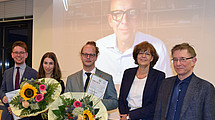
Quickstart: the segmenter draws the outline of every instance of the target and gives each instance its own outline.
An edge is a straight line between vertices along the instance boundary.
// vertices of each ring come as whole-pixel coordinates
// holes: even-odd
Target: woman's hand
[[[12,113],[11,107],[8,107],[8,110],[11,115]]]

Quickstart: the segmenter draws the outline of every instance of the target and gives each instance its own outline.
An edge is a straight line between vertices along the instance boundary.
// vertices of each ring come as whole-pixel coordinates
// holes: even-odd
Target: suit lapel
[[[155,79],[154,70],[150,67],[148,75],[146,82],[145,87],[143,91],[143,97],[142,100],[145,100],[143,98],[147,98],[147,96],[148,94],[146,93],[151,93],[146,90],[149,90],[150,92],[150,87],[151,87],[154,81],[153,80]]]
[[[10,69],[9,76],[9,80],[7,84],[9,89],[9,91],[15,90],[14,89],[13,84],[13,80],[14,67],[13,68],[13,69]]]
[[[96,68],[95,74],[100,77],[106,80],[108,80],[104,78],[104,75],[102,71]]]
[[[167,116],[168,111],[171,97],[173,89],[174,84],[176,79],[176,76],[175,76],[171,78],[167,81],[162,81],[167,83],[165,85],[167,86],[162,86],[165,88],[162,89],[163,97],[164,98],[162,102],[163,106],[162,107],[162,115],[166,116],[164,118],[168,117]],[[171,89],[166,89],[169,88]]]
[[[188,87],[184,98],[183,103],[181,110],[180,117],[178,118],[181,118],[189,106],[191,102],[195,100],[196,98],[197,96],[198,98],[198,94],[196,90],[198,90],[198,80],[195,75],[193,75]]]
[[[123,91],[125,94],[125,98],[127,98],[130,91],[131,87],[136,75],[138,68],[137,66],[136,68],[131,70],[129,74],[128,73],[126,77],[128,78],[123,79],[126,81],[124,81],[127,85],[127,86]]]
[[[30,73],[29,72],[27,64],[26,67],[22,76],[21,81],[22,82],[23,82],[23,78],[27,78]]]
[[[100,70],[99,70],[96,68],[95,74],[100,77],[101,77],[101,74]]]
[[[83,84],[84,86],[83,81],[83,70],[81,70],[76,77],[76,79],[78,87],[79,90],[77,90],[83,92],[84,91]]]

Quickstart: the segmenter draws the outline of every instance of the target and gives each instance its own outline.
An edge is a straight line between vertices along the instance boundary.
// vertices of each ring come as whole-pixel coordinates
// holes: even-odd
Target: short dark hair
[[[51,58],[54,62],[54,67],[53,72],[51,76],[53,78],[57,80],[60,80],[62,76],[60,67],[56,56],[55,53],[51,52],[48,52],[44,54],[41,60],[37,76],[38,80],[40,78],[45,78],[45,72],[43,67],[43,63],[45,58]]]
[[[192,57],[196,57],[196,53],[193,47],[187,43],[180,43],[182,44],[178,44],[174,46],[171,50],[171,53],[173,57],[173,53],[178,50],[187,50],[188,52],[189,53],[190,53]]]
[[[159,57],[155,49],[152,44],[151,44],[146,41],[145,41],[141,43],[140,43],[137,45],[135,47],[133,51],[133,59],[135,60],[135,64],[137,64],[138,66],[137,57],[140,51],[145,51],[150,50],[150,52],[153,57],[153,61],[150,62],[150,66],[153,67],[154,67],[154,66],[158,60],[159,58]]]
[[[27,51],[27,46],[25,42],[19,41],[15,41],[12,46],[12,51],[13,53],[13,49],[17,46],[19,46],[25,49],[26,53]]]
[[[91,45],[95,47],[96,56],[98,56],[99,52],[99,48],[96,46],[96,42],[92,41],[89,41],[82,47],[80,55],[81,53],[82,55],[83,49],[86,45]]]

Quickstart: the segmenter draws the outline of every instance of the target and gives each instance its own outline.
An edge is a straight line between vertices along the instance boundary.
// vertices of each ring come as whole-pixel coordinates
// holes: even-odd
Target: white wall
[[[53,45],[52,36],[53,27],[52,24],[52,13],[53,4],[52,6],[53,1],[51,0],[34,0],[33,14],[34,17],[33,22],[33,37],[32,56],[32,67],[38,70],[40,62],[40,60],[43,54],[48,51],[52,51],[53,50],[52,43]]]

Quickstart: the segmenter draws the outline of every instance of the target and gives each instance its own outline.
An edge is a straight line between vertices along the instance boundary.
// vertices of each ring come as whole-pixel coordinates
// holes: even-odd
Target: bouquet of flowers
[[[100,99],[88,93],[74,92],[68,92],[66,93],[65,93],[56,99],[50,107],[48,114],[48,116],[50,119],[57,120],[107,120],[107,111]]]
[[[34,80],[34,79],[29,80],[25,80],[21,83],[20,88],[21,88],[19,92],[18,91],[9,104],[10,104],[12,111],[16,116],[23,117],[35,116],[48,110],[49,107],[52,102],[60,95],[61,91],[61,86],[57,80],[50,78],[41,78],[43,79],[38,79]]]

